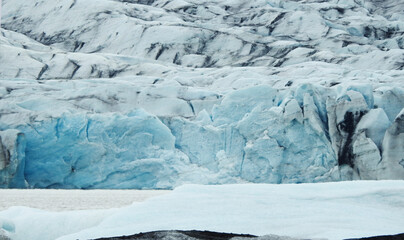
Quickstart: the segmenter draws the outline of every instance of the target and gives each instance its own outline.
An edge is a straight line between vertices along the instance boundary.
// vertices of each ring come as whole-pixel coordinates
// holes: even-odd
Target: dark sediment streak
[[[403,234],[393,235],[378,236],[372,237],[362,238],[350,239],[346,239],[349,240],[404,240],[404,232]]]
[[[126,236],[96,239],[99,240],[147,240],[170,239],[193,240],[195,239],[202,240],[228,240],[234,237],[245,238],[254,238],[257,236],[245,234],[222,233],[206,231],[178,231],[172,230],[174,231],[157,231],[135,234],[136,235]]]
[[[222,233],[217,232],[205,231],[198,231],[194,230],[190,231],[185,231],[172,230],[168,231],[157,231],[141,233],[129,236],[125,236],[105,238],[95,239],[96,240],[174,240],[172,239],[181,240],[230,240],[234,238],[249,240],[247,239],[268,240],[279,240],[283,239],[287,240],[294,239],[287,237],[283,237],[272,235],[264,236],[260,237],[252,235],[244,234]],[[358,238],[346,239],[347,240],[404,240],[404,232],[403,234],[393,235],[378,236],[362,238]]]

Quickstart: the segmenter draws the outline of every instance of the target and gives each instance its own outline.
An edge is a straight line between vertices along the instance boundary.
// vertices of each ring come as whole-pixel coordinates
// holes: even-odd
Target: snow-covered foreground
[[[22,206],[52,211],[66,211],[75,210],[116,208],[128,205],[134,202],[140,202],[152,197],[167,193],[170,191],[152,190],[49,190],[39,189],[33,190],[11,189],[0,189],[0,211],[13,206]]]
[[[76,239],[89,239],[101,237],[129,235],[141,232],[157,230],[206,230],[222,232],[245,233],[256,235],[276,234],[300,238],[318,238],[339,239],[399,233],[403,232],[404,220],[404,181],[354,181],[350,182],[307,184],[290,184],[278,185],[256,184],[204,186],[200,185],[188,185],[180,187],[169,193],[118,209],[59,212],[52,212],[22,207],[13,207],[0,213],[3,230],[15,240],[24,239],[57,239],[61,240]]]

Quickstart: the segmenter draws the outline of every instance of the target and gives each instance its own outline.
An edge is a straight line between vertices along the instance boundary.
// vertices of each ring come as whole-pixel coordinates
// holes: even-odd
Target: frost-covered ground
[[[404,224],[404,181],[353,181],[349,182],[306,184],[294,184],[274,185],[262,184],[220,185],[214,186],[192,185],[182,186],[167,194],[162,195],[118,209],[59,212],[52,212],[22,207],[13,207],[0,212],[0,225],[5,233],[15,240],[48,240],[92,239],[101,237],[130,235],[141,232],[160,230],[205,230],[260,235],[273,234],[307,239],[322,238],[339,240],[349,238],[402,233]]]
[[[236,183],[289,183],[334,181],[358,179],[404,179],[404,37],[404,6],[401,1],[349,0],[234,1],[156,0],[67,0],[47,1],[3,0],[3,17],[0,38],[0,186],[26,188],[116,188],[167,189],[187,183],[213,184]]]

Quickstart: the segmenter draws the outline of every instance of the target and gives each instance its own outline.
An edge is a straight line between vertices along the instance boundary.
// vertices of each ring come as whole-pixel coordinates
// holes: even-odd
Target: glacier
[[[383,108],[374,108],[373,91],[366,95],[366,90],[371,86],[361,85],[355,87],[363,92],[355,91],[348,87],[337,95],[336,91],[310,84],[304,84],[296,88],[282,90],[263,85],[240,89],[225,95],[219,104],[214,104],[209,114],[205,109],[190,118],[179,116],[156,116],[140,108],[126,113],[117,112],[89,113],[85,111],[62,112],[60,116],[42,116],[41,98],[36,101],[27,101],[27,96],[17,106],[26,109],[27,113],[17,113],[22,121],[17,124],[4,120],[1,127],[8,130],[1,132],[3,150],[1,178],[4,187],[65,188],[138,188],[167,189],[186,183],[218,184],[247,182],[260,183],[293,183],[367,179],[402,179],[402,128],[403,111],[397,108],[397,117],[391,122]],[[32,119],[25,124],[24,118]],[[400,95],[403,102],[404,95]]]
[[[160,0],[142,1],[73,0],[43,1],[3,0],[0,44],[0,188],[109,188],[170,189],[187,183],[208,184],[251,183],[299,183],[354,180],[404,179],[404,75],[403,4],[392,1],[351,0],[337,1],[229,1]]]

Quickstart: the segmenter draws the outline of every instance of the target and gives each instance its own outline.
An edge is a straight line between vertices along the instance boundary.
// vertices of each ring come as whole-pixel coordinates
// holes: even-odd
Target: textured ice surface
[[[3,27],[0,36],[0,187],[67,188],[171,188],[186,183],[216,184],[249,182],[258,183],[292,183],[366,179],[404,179],[404,170],[401,127],[404,104],[403,35],[403,6],[401,2],[357,1],[228,1],[160,0],[150,1],[64,0],[48,2],[41,1],[3,0]]]
[[[63,0],[46,3],[42,1],[3,0],[4,17],[3,24],[5,29],[21,33],[48,46],[48,53],[55,53],[55,57],[49,59],[46,55],[34,57],[29,45],[29,50],[14,58],[27,60],[36,63],[31,67],[39,69],[34,75],[42,79],[47,79],[64,74],[76,78],[86,75],[96,76],[137,70],[127,65],[107,66],[98,61],[89,66],[76,58],[91,53],[108,53],[153,59],[185,66],[210,67],[227,66],[285,66],[308,61],[328,62],[364,68],[391,69],[402,69],[403,28],[403,4],[391,1],[382,4],[378,1],[303,1],[267,1],[257,0],[248,2],[242,1],[176,1],[168,0],[139,1],[105,0],[78,1]],[[20,71],[15,66],[13,73],[23,77],[31,74],[24,69]],[[69,52],[79,52],[66,55],[58,52],[56,48]],[[55,64],[66,71],[62,73],[56,71]]]
[[[95,115],[91,116],[81,115],[65,115],[60,118],[25,127],[22,131],[27,135],[26,162],[25,176],[28,182],[34,187],[106,188],[127,188],[131,187],[140,188],[151,188],[168,187],[157,183],[160,175],[169,184],[171,176],[175,176],[175,168],[180,166],[187,159],[180,154],[175,154],[175,140],[169,129],[156,118],[140,110],[138,110],[125,116],[119,114]]]
[[[26,142],[24,134],[16,130],[9,129],[4,131],[0,131],[0,186],[6,187],[19,188],[23,188],[28,186],[25,179],[25,154]]]
[[[41,188],[170,188],[187,182],[213,184],[244,182],[265,183],[290,183],[332,181],[346,179],[378,179],[381,172],[389,171],[389,164],[381,166],[383,154],[391,143],[381,146],[386,130],[394,127],[382,108],[369,109],[366,99],[373,99],[373,92],[368,93],[345,89],[325,89],[319,85],[303,84],[296,88],[276,89],[267,85],[260,85],[233,91],[222,98],[221,102],[214,105],[210,115],[205,109],[193,119],[179,116],[156,116],[139,109],[124,113],[110,111],[94,113],[76,109],[74,113],[64,112],[54,116],[55,112],[47,110],[49,104],[25,100],[30,97],[25,95],[21,103],[13,103],[26,109],[27,113],[17,113],[23,118],[29,119],[27,123],[15,123],[3,121],[3,128],[14,128],[26,140],[14,145],[24,150],[11,152],[11,161],[3,160],[3,167],[11,163],[25,169],[13,183],[22,186],[27,182],[30,187]],[[386,161],[399,165],[401,150],[393,146],[397,156]],[[402,172],[396,171],[382,175],[386,178],[403,178]],[[356,171],[340,174],[339,166],[347,166]],[[113,107],[118,108],[126,103],[117,96]],[[58,101],[69,109],[72,102],[49,99],[53,101]],[[402,124],[397,117],[394,123],[399,130]],[[4,182],[3,187],[17,186]],[[33,97],[43,101],[36,93]],[[80,104],[81,98],[72,101]],[[182,95],[189,94],[188,88]],[[369,86],[360,85],[364,90]],[[48,99],[54,97],[47,94]]]
[[[381,165],[382,170],[380,174],[382,179],[392,178],[398,178],[404,174],[404,157],[403,153],[404,147],[404,109],[398,115],[392,124],[386,132],[383,142],[383,156],[382,160]]]
[[[22,207],[13,207],[0,212],[0,221],[14,240],[49,240],[92,239],[102,237],[131,235],[141,232],[164,230],[203,230],[260,235],[273,234],[301,239],[316,239],[323,238],[333,240],[391,234],[396,234],[402,232],[404,208],[402,200],[404,196],[404,181],[353,181],[348,182],[307,184],[240,184],[211,186],[189,185],[180,187],[169,193],[123,208],[99,211],[51,212]]]
[[[9,63],[0,66],[0,76],[12,78],[57,79],[75,79],[133,75],[147,73],[143,67],[136,66],[155,60],[166,63],[195,67],[249,66],[264,66],[279,67],[311,62],[333,63],[357,69],[403,70],[402,51],[404,46],[403,35],[403,6],[401,2],[343,1],[317,1],[299,2],[265,1],[257,0],[246,3],[242,1],[188,1],[156,0],[151,1],[63,0],[50,2],[14,0],[3,0],[3,31],[1,36],[2,48],[0,58]],[[154,69],[163,72],[168,69]]]

